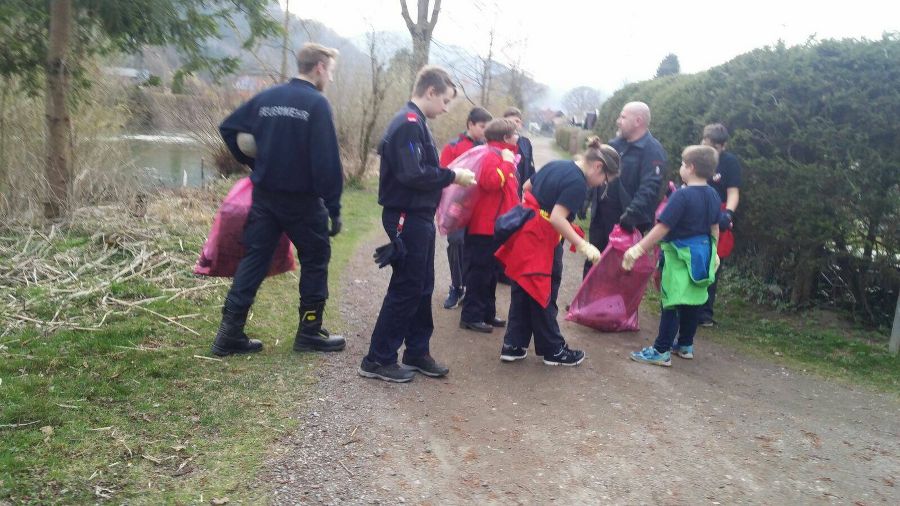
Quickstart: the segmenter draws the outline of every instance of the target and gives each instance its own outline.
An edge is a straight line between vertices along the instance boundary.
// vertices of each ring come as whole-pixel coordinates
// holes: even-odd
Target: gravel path
[[[316,391],[308,405],[297,408],[302,427],[276,445],[259,481],[275,484],[271,502],[278,504],[547,504],[605,503],[622,504],[900,504],[900,402],[894,397],[851,388],[746,357],[698,337],[695,361],[676,360],[672,368],[647,367],[627,360],[627,353],[651,342],[658,322],[645,315],[638,333],[603,334],[566,322],[560,324],[571,345],[585,350],[589,358],[578,368],[546,367],[535,357],[506,365],[498,360],[502,333],[483,335],[458,329],[458,311],[441,308],[449,278],[443,243],[438,246],[432,354],[452,367],[449,377],[437,380],[418,375],[410,384],[399,385],[360,378],[355,371],[366,350],[390,272],[373,266],[369,253],[385,240],[382,233],[373,233],[347,268],[341,310],[349,340],[346,352],[323,356]],[[582,259],[567,252],[560,306],[570,300],[578,286]],[[538,166],[552,157],[549,138],[534,139]],[[504,316],[508,307],[509,288],[498,286],[498,310]]]

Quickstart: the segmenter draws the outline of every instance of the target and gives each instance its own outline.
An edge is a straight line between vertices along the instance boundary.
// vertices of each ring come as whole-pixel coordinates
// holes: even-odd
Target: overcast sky
[[[661,60],[669,53],[677,54],[683,73],[698,72],[725,62],[740,54],[784,40],[789,45],[804,43],[812,34],[819,38],[859,38],[880,39],[884,31],[900,31],[900,2],[894,0],[816,1],[760,0],[737,2],[718,2],[690,0],[654,0],[609,2],[564,0],[443,0],[434,35],[435,43],[461,46],[473,54],[487,54],[488,31],[495,26],[498,44],[504,52],[497,57],[501,62],[521,58],[521,66],[537,80],[561,92],[584,84],[611,93],[626,83],[652,78]],[[317,19],[346,38],[358,37],[371,29],[409,34],[402,18],[399,0],[290,0],[290,10],[301,18]],[[408,0],[411,15],[415,20],[417,0]]]

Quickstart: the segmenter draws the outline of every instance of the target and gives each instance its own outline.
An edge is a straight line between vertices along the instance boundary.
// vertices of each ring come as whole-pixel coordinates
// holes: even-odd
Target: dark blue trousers
[[[702,306],[694,306],[682,305],[662,310],[660,320],[659,332],[654,344],[654,348],[661,353],[671,350],[677,335],[679,347],[692,345],[698,325],[700,313]]]
[[[699,315],[699,321],[712,321],[714,314],[714,306],[716,298],[717,286],[718,282],[723,271],[721,263],[716,273],[714,282],[708,287],[708,301],[701,307]]]
[[[300,264],[299,291],[301,302],[311,305],[324,302],[328,297],[328,267],[331,251],[328,233],[328,213],[321,199],[308,194],[280,192],[270,192],[254,187],[252,204],[243,234],[243,242],[247,252],[239,264],[225,302],[226,309],[239,313],[247,311],[252,305],[259,287],[268,272],[275,248],[284,231],[297,249]]]
[[[408,252],[403,260],[392,264],[392,275],[371,339],[368,360],[384,365],[396,363],[400,346],[405,343],[405,355],[409,357],[421,357],[429,354],[429,343],[434,329],[431,302],[434,285],[435,230],[433,213],[406,214],[404,227],[400,236]],[[400,215],[399,211],[384,209],[382,217],[383,226],[390,239],[395,236]]]
[[[461,320],[469,323],[486,322],[493,320],[496,316],[496,290],[499,274],[498,262],[494,256],[496,246],[493,236],[483,235],[466,235],[464,247],[465,271],[464,284],[466,288],[466,294],[461,312]]]
[[[558,310],[557,299],[561,282],[563,265],[562,261],[563,249],[561,243],[555,248],[551,278],[551,294],[550,301],[546,309],[537,302],[514,281],[511,285],[511,301],[506,332],[504,339],[504,344],[517,347],[528,348],[533,334],[535,346],[535,354],[543,356],[552,355],[558,352],[565,344],[565,340],[561,333],[557,320]]]
[[[464,247],[465,229],[452,233],[447,236],[448,241],[447,252],[448,261],[451,275],[451,286],[458,289],[465,286],[464,275],[465,270],[464,265]]]

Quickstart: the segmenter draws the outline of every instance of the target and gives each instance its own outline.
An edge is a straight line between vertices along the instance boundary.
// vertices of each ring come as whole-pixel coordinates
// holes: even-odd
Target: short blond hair
[[[507,118],[497,118],[490,121],[486,126],[484,134],[486,139],[489,141],[502,142],[507,137],[515,134],[517,130],[517,126],[515,122]]]
[[[513,117],[517,117],[521,120],[523,114],[521,110],[515,107],[508,107],[503,114],[504,119],[505,118]]]
[[[709,179],[714,176],[718,163],[718,152],[712,146],[696,145],[692,145],[684,148],[682,155],[682,160],[685,165],[693,166],[695,172],[698,177]]]
[[[302,74],[308,74],[321,62],[327,65],[330,59],[336,59],[339,55],[339,51],[334,48],[330,48],[316,43],[308,42],[303,45],[297,55],[297,61],[298,71]]]

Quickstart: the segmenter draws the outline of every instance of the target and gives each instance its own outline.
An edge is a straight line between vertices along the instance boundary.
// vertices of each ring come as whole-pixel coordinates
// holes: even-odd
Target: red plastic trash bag
[[[609,242],[600,259],[588,273],[569,308],[566,319],[601,331],[612,332],[639,330],[638,315],[639,307],[649,280],[656,268],[658,255],[656,248],[650,253],[637,260],[632,271],[625,271],[621,266],[625,251],[642,239],[641,233],[636,230],[629,234],[616,225],[609,237]]]
[[[242,242],[243,232],[252,202],[252,183],[249,178],[242,178],[236,182],[225,198],[216,214],[210,233],[202,249],[193,272],[198,275],[222,277],[231,277],[235,274],[238,265],[245,253],[245,248]],[[288,236],[282,234],[273,256],[268,275],[272,276],[296,269],[294,256]]]
[[[444,188],[436,214],[437,225],[440,233],[446,235],[453,233],[466,227],[470,221],[473,210],[480,194],[477,185],[465,187],[456,184],[452,184]],[[468,150],[450,163],[448,168],[466,168],[474,171],[476,181],[479,180],[483,157],[492,150],[497,150],[484,144]],[[517,154],[513,163],[517,165],[521,155]]]

